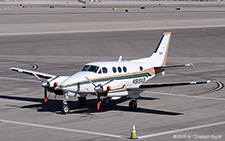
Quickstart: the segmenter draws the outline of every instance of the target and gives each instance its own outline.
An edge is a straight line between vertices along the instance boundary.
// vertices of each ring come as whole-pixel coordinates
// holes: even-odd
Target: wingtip
[[[17,68],[13,67],[12,67],[8,70],[19,72],[19,70]]]
[[[11,67],[10,69],[9,67],[9,70],[13,70],[14,68],[15,67]]]
[[[187,67],[194,67],[194,64],[193,63],[189,63],[184,65]]]
[[[218,81],[215,80],[207,80],[207,83],[216,82]]]

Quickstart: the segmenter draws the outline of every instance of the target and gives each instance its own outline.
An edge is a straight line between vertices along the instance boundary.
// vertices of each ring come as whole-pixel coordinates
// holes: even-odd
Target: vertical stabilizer
[[[152,56],[145,58],[134,60],[131,61],[145,63],[149,64],[154,67],[164,66],[166,63],[167,57],[170,41],[171,36],[171,32],[164,32],[162,37],[155,51],[152,55]]]
[[[151,62],[158,66],[164,66],[166,63],[168,51],[170,42],[171,34],[171,32],[164,32],[162,37],[155,51],[151,57],[149,58],[151,58]]]

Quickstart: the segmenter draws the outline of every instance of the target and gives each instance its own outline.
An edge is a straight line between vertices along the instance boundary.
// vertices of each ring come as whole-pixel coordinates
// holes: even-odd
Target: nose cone
[[[81,73],[77,73],[73,75],[67,79],[61,84],[59,88],[64,91],[66,91],[75,92],[75,93],[79,92],[80,88],[80,82],[83,81],[84,81],[84,77]]]

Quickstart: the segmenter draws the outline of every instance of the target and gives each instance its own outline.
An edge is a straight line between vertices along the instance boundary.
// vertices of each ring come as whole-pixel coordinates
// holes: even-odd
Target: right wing
[[[17,72],[26,74],[36,76],[34,77],[39,76],[37,77],[48,79],[57,77],[57,76],[49,74],[39,72],[28,70],[17,68],[12,67],[11,69],[10,67],[10,70],[15,71]]]

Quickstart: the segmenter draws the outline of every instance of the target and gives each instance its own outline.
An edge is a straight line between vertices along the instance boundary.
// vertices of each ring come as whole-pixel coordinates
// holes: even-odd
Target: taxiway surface
[[[196,140],[195,135],[225,135],[224,129],[225,127],[224,108],[225,104],[224,89],[222,89],[225,79],[224,28],[202,28],[200,29],[177,29],[171,30],[172,36],[168,57],[168,64],[173,64],[194,63],[196,67],[168,70],[166,75],[151,81],[152,82],[164,82],[213,79],[222,82],[221,84],[211,83],[206,85],[174,87],[170,88],[157,88],[146,91],[142,94],[143,98],[138,101],[138,110],[134,112],[128,110],[128,101],[123,101],[116,105],[111,101],[109,104],[103,103],[100,111],[96,111],[96,103],[95,96],[88,96],[87,105],[83,107],[78,105],[75,98],[71,98],[69,104],[71,109],[71,113],[67,115],[63,115],[59,114],[62,106],[62,97],[58,96],[55,100],[53,96],[46,106],[42,104],[43,90],[40,85],[40,83],[31,76],[24,75],[9,71],[9,67],[18,67],[26,69],[32,69],[32,64],[36,64],[38,67],[36,71],[59,75],[71,75],[79,70],[86,62],[97,61],[117,60],[120,55],[124,56],[125,60],[144,57],[151,55],[158,43],[162,34],[160,30],[138,31],[108,32],[88,33],[28,35],[6,36],[1,36],[0,42],[1,46],[0,83],[1,88],[0,101],[0,121],[1,127],[0,132],[2,140],[93,140],[120,140],[129,138],[132,123],[135,123],[138,137],[144,140],[171,140],[188,135],[192,136],[192,140]],[[224,140],[223,136],[220,140]]]
[[[225,100],[223,84],[225,80],[225,28],[220,26],[224,26],[224,7],[218,6],[205,6],[183,7],[181,11],[174,11],[175,6],[165,7],[144,11],[137,10],[132,12],[126,13],[120,11],[116,12],[111,9],[97,9],[93,13],[93,9],[88,9],[78,12],[74,9],[40,9],[33,7],[33,9],[23,9],[13,8],[1,9],[0,19],[0,91],[0,140],[7,140],[100,140],[127,140],[130,136],[132,123],[135,123],[138,139],[159,141],[166,140],[202,140],[201,137],[207,140],[224,140],[225,132],[225,119],[224,112]],[[37,71],[58,75],[71,75],[78,71],[85,63],[93,61],[104,61],[117,60],[119,56],[123,56],[124,61],[149,56],[154,52],[164,30],[173,32],[167,60],[168,65],[176,64],[193,63],[196,67],[167,70],[166,75],[155,79],[149,82],[164,82],[206,80],[211,79],[219,82],[205,85],[172,87],[173,88],[154,88],[142,93],[142,98],[138,102],[138,111],[128,111],[128,101],[121,100],[117,105],[111,100],[109,104],[103,103],[100,111],[96,111],[96,97],[90,95],[86,106],[82,107],[76,102],[77,98],[70,98],[69,105],[72,113],[65,115],[60,114],[63,97],[58,96],[55,100],[53,94],[47,105],[43,105],[43,89],[34,77],[9,71],[9,67],[17,67],[25,69],[33,69],[33,65]],[[138,30],[147,27],[155,30]],[[86,32],[71,32],[79,29]],[[98,29],[108,29],[102,32]]]

